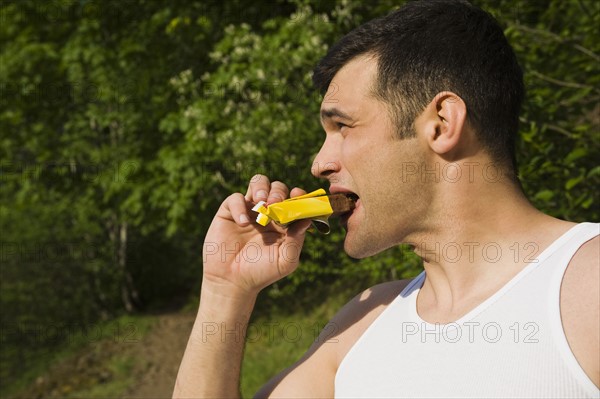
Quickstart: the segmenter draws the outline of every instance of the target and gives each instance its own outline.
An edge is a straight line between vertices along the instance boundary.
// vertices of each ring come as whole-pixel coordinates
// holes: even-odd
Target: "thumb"
[[[296,240],[300,239],[304,241],[305,234],[307,230],[311,225],[311,219],[302,219],[304,220],[299,220],[293,223],[288,227],[287,232],[287,236]]]
[[[307,219],[308,220],[300,220],[295,222],[288,227],[285,240],[286,244],[291,245],[297,249],[297,258],[299,259],[302,247],[304,243],[305,238],[307,229],[311,226],[311,221]]]

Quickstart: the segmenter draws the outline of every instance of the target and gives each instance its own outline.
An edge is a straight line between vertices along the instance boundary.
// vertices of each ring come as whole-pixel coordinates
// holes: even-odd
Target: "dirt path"
[[[178,369],[194,320],[194,313],[169,313],[156,316],[154,324],[150,331],[137,341],[127,342],[106,339],[90,344],[74,354],[54,363],[47,372],[41,375],[28,387],[14,396],[13,399],[56,399],[71,398],[84,399],[93,398],[114,399],[118,396],[125,398],[171,398]],[[125,392],[118,395],[112,392]]]
[[[157,321],[153,328],[133,350],[134,357],[144,361],[137,361],[132,371],[135,381],[125,393],[124,398],[171,398],[177,373],[194,320],[194,314],[168,314],[159,316]]]

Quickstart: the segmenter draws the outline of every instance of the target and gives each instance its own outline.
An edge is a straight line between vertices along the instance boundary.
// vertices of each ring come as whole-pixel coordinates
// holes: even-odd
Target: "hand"
[[[293,197],[305,194],[304,190],[295,187],[290,193],[286,185],[280,182],[270,182],[266,176],[256,175],[251,180],[246,195],[235,193],[229,196],[221,205],[207,232],[203,249],[203,284],[213,284],[244,293],[257,294],[261,289],[290,274],[298,267],[300,254],[306,231],[311,222],[307,220],[300,220],[285,228],[271,222],[265,227],[258,225],[255,221],[256,214],[250,210],[259,201],[265,201],[270,204],[287,199],[289,194]]]

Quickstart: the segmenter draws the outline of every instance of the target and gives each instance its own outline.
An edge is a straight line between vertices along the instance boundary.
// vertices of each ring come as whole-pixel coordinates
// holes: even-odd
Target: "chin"
[[[381,252],[386,248],[380,248],[371,241],[371,240],[355,238],[353,239],[347,235],[344,244],[344,250],[347,254],[349,256],[356,259],[361,259],[366,258],[370,256],[376,255],[377,253]]]

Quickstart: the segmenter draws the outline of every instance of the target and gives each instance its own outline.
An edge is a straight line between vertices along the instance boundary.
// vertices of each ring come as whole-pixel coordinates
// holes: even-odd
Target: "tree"
[[[0,14],[0,151],[2,175],[0,213],[2,256],[0,304],[2,326],[18,330],[28,323],[41,326],[89,323],[125,311],[135,311],[179,298],[197,297],[201,264],[200,243],[218,205],[230,192],[243,190],[255,172],[309,189],[322,185],[308,171],[323,138],[317,115],[321,97],[312,89],[310,71],[329,46],[350,29],[399,5],[387,0],[369,4],[357,1],[294,1],[260,2],[245,0],[221,2],[91,1],[45,2],[25,1],[3,2]],[[572,221],[598,220],[598,200],[595,189],[599,182],[599,49],[600,3],[590,0],[473,0],[499,19],[524,69],[528,93],[523,112],[518,155],[524,190],[539,209]],[[310,236],[306,242],[299,271],[269,289],[268,294],[287,303],[300,296],[316,302],[330,286],[352,290],[383,280],[416,274],[420,261],[404,247],[394,248],[370,259],[352,260],[342,253],[343,232],[335,227],[330,237]],[[35,343],[9,333],[5,342],[11,351],[2,351],[2,381],[16,365],[27,364],[20,356]]]

